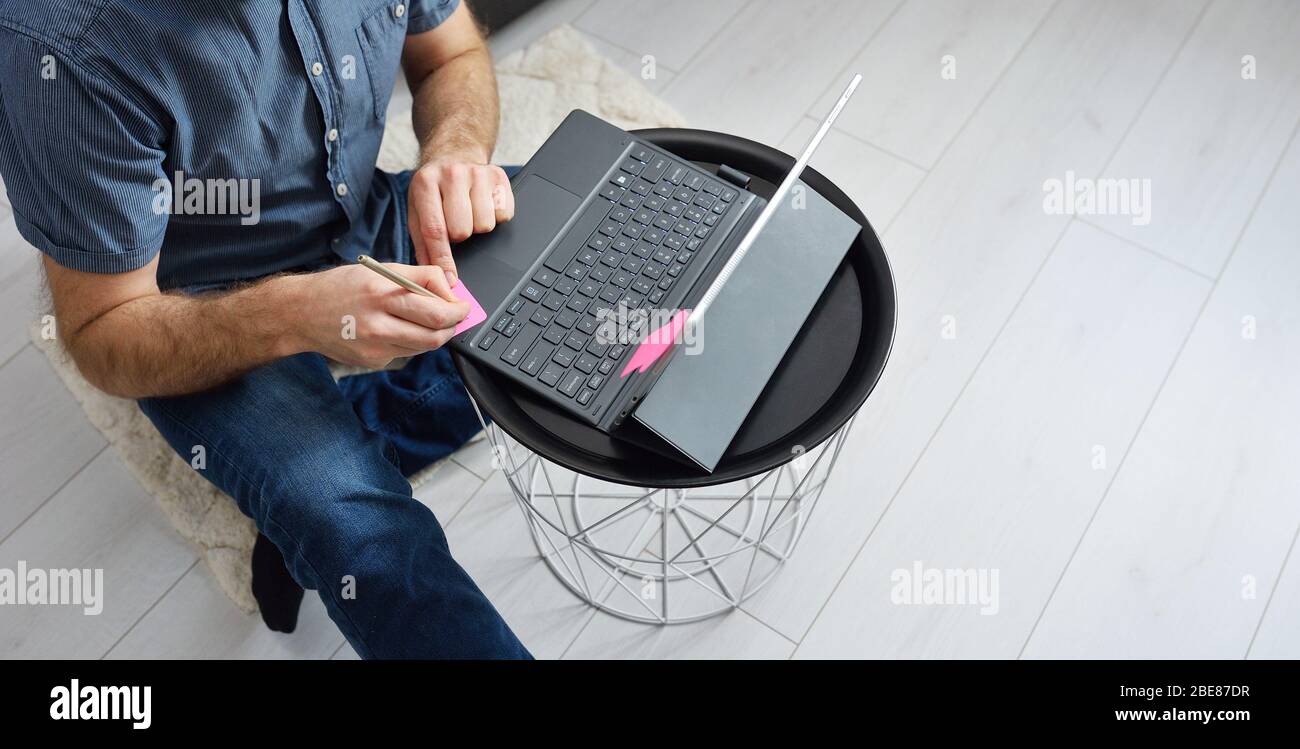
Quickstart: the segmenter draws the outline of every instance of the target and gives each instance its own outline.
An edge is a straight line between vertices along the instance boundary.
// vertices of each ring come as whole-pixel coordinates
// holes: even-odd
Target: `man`
[[[413,498],[407,477],[465,443],[480,427],[443,346],[469,310],[452,292],[455,270],[450,244],[509,220],[515,209],[506,173],[488,163],[496,138],[498,100],[488,52],[468,9],[454,0],[71,0],[55,3],[0,0],[0,165],[21,234],[41,251],[62,342],[88,381],[111,394],[135,399],[175,450],[188,461],[202,452],[201,474],[231,495],[281,553],[294,581],[319,593],[335,623],[362,657],[529,657],[526,650],[450,553],[433,512]],[[399,60],[412,91],[421,165],[414,173],[388,174],[374,168]],[[366,252],[438,294],[440,301],[414,294],[347,260]],[[325,359],[376,367],[411,356],[405,367],[332,381]]]

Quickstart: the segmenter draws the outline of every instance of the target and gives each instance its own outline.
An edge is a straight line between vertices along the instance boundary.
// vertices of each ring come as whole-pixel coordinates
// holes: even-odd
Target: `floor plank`
[[[214,576],[203,563],[198,563],[106,656],[111,659],[327,659],[338,649],[344,638],[329,618],[319,596],[309,591],[304,598],[296,631],[290,634],[277,633],[268,629],[257,614],[243,614],[222,592]]]
[[[772,145],[779,145],[791,129],[805,116],[827,86],[836,85],[845,66],[898,6],[900,0],[807,0],[798,3],[770,2],[749,4],[691,63],[661,94],[688,119],[692,126],[732,133]],[[644,4],[647,13],[658,13],[656,4]],[[849,76],[837,84],[842,89]]]
[[[864,74],[860,93],[844,110],[836,127],[927,169],[932,166],[1047,13],[1055,0],[957,0],[908,0],[867,46],[848,65],[850,71]],[[819,118],[828,112],[842,91],[842,82],[829,86],[812,113]],[[951,56],[955,75],[945,75],[946,56]]]
[[[79,406],[60,381],[41,353],[28,345],[0,368],[0,424],[0,474],[5,477],[5,501],[0,503],[0,540],[9,534],[105,446],[105,441],[86,419]]]
[[[1152,657],[1243,658],[1300,523],[1300,464],[1296,462],[1295,433],[1300,401],[1293,374],[1300,371],[1300,260],[1295,241],[1300,229],[1294,198],[1300,190],[1300,144],[1294,143],[1223,275],[1130,454],[1027,647],[1026,657]],[[1295,654],[1299,627],[1293,580],[1284,580],[1261,630],[1254,656]],[[1300,563],[1293,552],[1287,575],[1300,577]],[[1250,338],[1248,315],[1254,322],[1257,337]]]
[[[1073,224],[799,648],[798,657],[1016,657],[1108,483],[1108,468],[1123,455],[1189,330],[1209,290],[1208,281],[1078,222]],[[986,571],[998,577],[998,594],[990,605],[901,605],[894,595],[895,573],[919,563],[927,569]],[[1095,466],[1096,445],[1105,450],[1106,467]]]
[[[1236,2],[1215,1],[1111,164],[1100,174],[1083,173],[1079,176],[1151,180],[1150,224],[1142,225],[1142,218],[1129,215],[1095,216],[1090,221],[1212,277],[1217,276],[1300,117],[1300,18],[1300,5],[1290,0],[1256,0]],[[1258,78],[1243,80],[1241,57],[1248,54],[1256,56]]]
[[[81,607],[18,605],[0,607],[0,656],[30,658],[100,658],[193,564],[198,555],[171,527],[163,513],[108,449],[103,452],[0,546],[0,566],[13,571],[21,559],[32,569],[103,569],[103,612],[88,616]]]
[[[640,57],[647,54],[654,56],[657,64],[681,71],[708,42],[716,34],[747,5],[741,0],[715,0],[705,3],[688,0],[659,0],[653,3],[629,3],[624,0],[598,0],[575,21],[576,28],[609,42]]]
[[[789,637],[800,640],[878,518],[929,441],[1067,224],[1067,217],[1043,213],[1040,188],[1046,176],[1105,163],[1192,26],[1200,7],[1182,2],[1132,4],[1120,1],[1066,0],[1054,9],[1041,29],[881,238],[894,269],[899,301],[898,327],[891,359],[876,390],[860,412],[844,449],[852,459],[842,461],[805,533],[799,551],[773,583],[744,607]]]

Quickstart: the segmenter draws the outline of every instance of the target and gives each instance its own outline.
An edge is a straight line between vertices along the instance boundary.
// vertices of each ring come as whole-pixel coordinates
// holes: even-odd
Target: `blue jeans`
[[[452,558],[445,535],[432,511],[413,497],[407,477],[454,451],[480,430],[480,424],[447,351],[439,350],[413,357],[402,369],[361,374],[334,381],[322,356],[311,352],[279,360],[214,389],[185,396],[143,399],[138,403],[175,451],[189,462],[201,445],[207,461],[200,474],[231,496],[281,552],[292,577],[306,589],[317,590],[335,624],[362,658],[527,658],[532,657],[462,567]]]

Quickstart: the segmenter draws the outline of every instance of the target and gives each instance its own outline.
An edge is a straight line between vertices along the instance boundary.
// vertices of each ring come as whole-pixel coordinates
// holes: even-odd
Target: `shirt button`
[[[320,62],[312,63],[311,72],[313,76],[320,76],[323,72],[323,66]]]
[[[406,8],[405,4],[397,4],[393,10],[395,17],[400,18],[405,14]]]
[[[328,141],[333,142],[338,139],[338,129],[330,129],[327,135]]]
[[[336,193],[341,197],[346,196],[348,191],[347,185],[344,183],[339,183],[336,188]]]

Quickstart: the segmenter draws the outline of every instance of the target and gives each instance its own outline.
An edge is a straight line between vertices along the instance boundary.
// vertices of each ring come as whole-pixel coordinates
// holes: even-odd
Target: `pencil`
[[[369,256],[362,254],[357,257],[358,263],[410,291],[437,299],[442,299],[437,294],[379,263]]]

